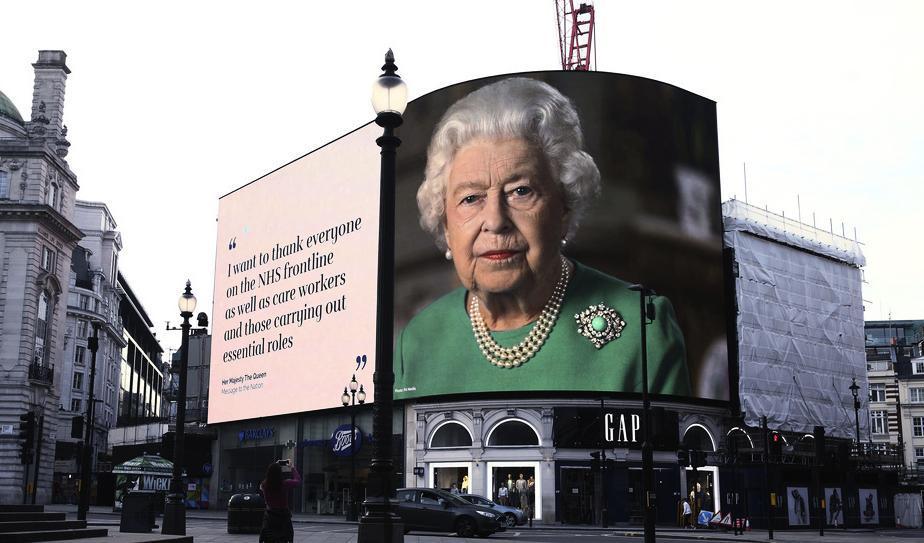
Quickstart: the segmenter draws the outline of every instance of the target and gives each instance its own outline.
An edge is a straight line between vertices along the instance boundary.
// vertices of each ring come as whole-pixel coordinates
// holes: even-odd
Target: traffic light
[[[778,432],[774,431],[769,434],[769,448],[768,453],[770,462],[780,462],[782,459],[782,452],[783,440],[782,435]]]
[[[30,412],[20,415],[20,424],[19,439],[22,440],[20,456],[22,464],[31,464],[34,456],[35,426],[36,421],[34,412]]]
[[[825,464],[827,458],[826,450],[825,431],[823,426],[814,426],[814,435],[815,455],[816,465],[821,466]]]
[[[690,465],[690,452],[686,449],[680,449],[677,453],[678,464],[682,467],[686,467]]]

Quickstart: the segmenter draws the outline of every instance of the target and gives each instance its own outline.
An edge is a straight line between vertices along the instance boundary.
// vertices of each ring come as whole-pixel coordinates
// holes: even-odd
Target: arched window
[[[488,446],[539,446],[539,437],[535,430],[529,425],[523,421],[519,420],[507,420],[495,426],[489,434],[487,442]]]
[[[50,329],[50,320],[52,313],[52,306],[49,295],[46,291],[42,291],[39,296],[35,330],[35,345],[33,363],[44,366],[47,361],[47,348],[48,336]]]
[[[683,438],[683,444],[686,448],[713,452],[717,449],[710,433],[700,424],[693,424],[685,431]]]
[[[472,437],[465,426],[458,422],[450,421],[439,426],[433,434],[430,441],[430,448],[472,447]]]

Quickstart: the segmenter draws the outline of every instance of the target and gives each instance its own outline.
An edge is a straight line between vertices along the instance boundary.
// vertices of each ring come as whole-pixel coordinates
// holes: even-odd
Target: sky
[[[0,27],[0,88],[27,117],[30,112],[34,62],[40,49],[64,49],[69,67],[64,114],[72,145],[67,159],[80,184],[79,199],[106,202],[125,242],[119,265],[150,315],[165,350],[179,346],[179,333],[164,331],[165,321],[178,322],[177,300],[188,277],[203,312],[211,308],[218,197],[373,119],[369,91],[390,46],[412,98],[457,82],[502,73],[560,69],[554,0],[353,2],[73,2],[4,2]],[[745,199],[745,163],[748,202],[811,223],[811,217],[859,239],[867,260],[863,292],[866,320],[924,318],[924,253],[920,249],[924,187],[924,44],[919,27],[924,14],[922,2],[739,2],[639,2],[596,0],[596,70],[648,77],[675,85],[717,101],[722,197]]]

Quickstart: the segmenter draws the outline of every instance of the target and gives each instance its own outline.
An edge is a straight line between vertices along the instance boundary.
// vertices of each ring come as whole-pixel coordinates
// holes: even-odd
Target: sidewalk
[[[774,541],[800,543],[908,543],[914,541],[924,541],[924,529],[885,529],[881,530],[861,529],[826,529],[823,538],[817,531],[795,530],[774,530]],[[673,527],[657,527],[657,538],[750,543],[765,543],[771,541],[766,530],[753,530],[736,537],[732,532],[713,529],[687,530]],[[641,527],[633,526],[603,528],[585,525],[568,525],[535,523],[533,527],[521,526],[508,530],[507,534],[519,533],[526,537],[530,532],[567,532],[643,538]],[[316,524],[339,525],[345,528],[355,526],[357,522],[349,522],[342,516],[294,513],[292,522],[300,524]],[[217,523],[227,521],[227,510],[187,510],[187,519],[210,520]],[[95,517],[103,516],[112,518],[101,522],[97,521],[96,525],[117,525],[120,513],[112,511],[111,507],[91,506],[90,514]],[[45,511],[68,512],[68,518],[76,518],[76,505],[51,504],[45,506]]]

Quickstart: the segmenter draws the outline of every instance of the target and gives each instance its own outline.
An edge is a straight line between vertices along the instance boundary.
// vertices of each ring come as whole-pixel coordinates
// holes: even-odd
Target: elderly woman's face
[[[458,275],[467,289],[483,293],[527,294],[542,279],[556,281],[560,273],[559,249],[566,222],[562,191],[559,184],[551,178],[547,162],[539,149],[522,138],[500,140],[477,139],[459,148],[451,164],[446,191],[446,237]]]

